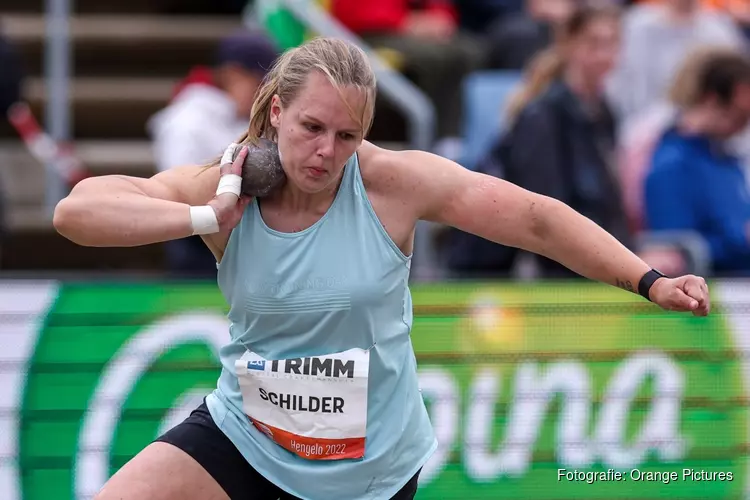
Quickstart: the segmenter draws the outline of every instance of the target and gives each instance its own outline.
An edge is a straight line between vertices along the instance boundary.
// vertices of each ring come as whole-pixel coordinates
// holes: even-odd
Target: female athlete
[[[363,141],[372,121],[376,84],[365,54],[358,47],[337,39],[318,38],[283,54],[260,88],[244,144],[261,136],[277,141],[287,179],[284,186],[266,198],[250,200],[240,196],[239,176],[246,151],[217,167],[184,166],[145,179],[122,176],[93,177],[78,184],[56,209],[53,223],[61,234],[80,245],[105,247],[145,245],[200,234],[219,261],[218,284],[229,304],[230,336],[220,353],[223,368],[216,389],[189,418],[156,440],[113,475],[98,495],[97,500],[194,500],[303,498],[333,500],[415,498],[419,472],[437,446],[418,385],[416,362],[410,339],[412,308],[408,282],[415,223],[421,219],[452,226],[499,243],[522,248],[555,259],[583,276],[645,295],[663,308],[706,315],[710,306],[705,280],[691,275],[672,279],[659,275],[602,229],[561,202],[467,170],[450,161],[421,151],[392,152]]]

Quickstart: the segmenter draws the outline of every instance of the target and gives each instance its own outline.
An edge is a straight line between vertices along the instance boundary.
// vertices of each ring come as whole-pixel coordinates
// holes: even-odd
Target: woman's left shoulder
[[[420,157],[428,154],[420,151],[393,150],[380,147],[369,142],[364,142],[357,152],[360,170],[365,187],[369,190],[382,191],[392,193],[399,190],[415,180],[415,162],[419,161]]]
[[[396,151],[378,147],[370,143],[363,143],[358,152],[359,163],[364,185],[368,194],[373,194],[391,202],[398,202],[400,206],[411,209],[419,217],[434,211],[436,207],[455,194],[462,192],[464,187],[469,188],[478,183],[482,179],[477,179],[475,174],[449,160],[428,152],[413,150]]]

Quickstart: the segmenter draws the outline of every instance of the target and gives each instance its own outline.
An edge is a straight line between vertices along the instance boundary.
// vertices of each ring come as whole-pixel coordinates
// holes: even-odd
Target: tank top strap
[[[342,178],[336,198],[331,210],[334,214],[342,211],[349,214],[357,213],[361,213],[361,207],[370,205],[367,200],[362,181],[357,153],[355,153],[346,162]]]
[[[344,192],[345,197],[350,197],[351,194],[357,194],[358,188],[357,190],[358,181],[361,177],[359,170],[358,156],[355,152],[346,162],[344,173],[340,187]]]

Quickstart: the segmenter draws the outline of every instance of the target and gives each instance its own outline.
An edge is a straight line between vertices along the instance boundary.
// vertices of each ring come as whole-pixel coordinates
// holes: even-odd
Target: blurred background
[[[378,75],[379,93],[370,141],[392,149],[422,149],[565,202],[604,227],[653,266],[669,274],[694,273],[709,277],[716,312],[708,318],[670,315],[622,291],[580,279],[558,264],[451,229],[425,223],[418,227],[411,281],[415,312],[412,339],[419,363],[422,388],[441,445],[422,475],[419,499],[557,499],[750,498],[749,442],[750,329],[750,0],[1,0],[0,9],[0,500],[89,499],[112,473],[165,429],[179,422],[215,385],[219,369],[216,353],[228,335],[225,303],[215,284],[215,260],[197,238],[127,249],[83,248],[64,239],[52,228],[53,207],[83,177],[112,174],[146,177],[175,166],[209,162],[244,131],[257,87],[279,53],[317,35],[344,37],[366,48]],[[560,474],[559,470],[588,472],[588,480]],[[609,470],[623,472],[626,480],[614,481]]]

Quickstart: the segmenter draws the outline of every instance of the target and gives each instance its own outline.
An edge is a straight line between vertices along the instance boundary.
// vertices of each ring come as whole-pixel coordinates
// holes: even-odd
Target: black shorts
[[[197,408],[182,422],[155,440],[168,443],[184,451],[200,464],[224,490],[231,500],[292,500],[297,499],[266,479],[251,466],[232,443],[214,422],[205,403]],[[409,481],[391,500],[410,500],[414,498],[417,491],[419,471]],[[253,496],[248,496],[251,491]]]

